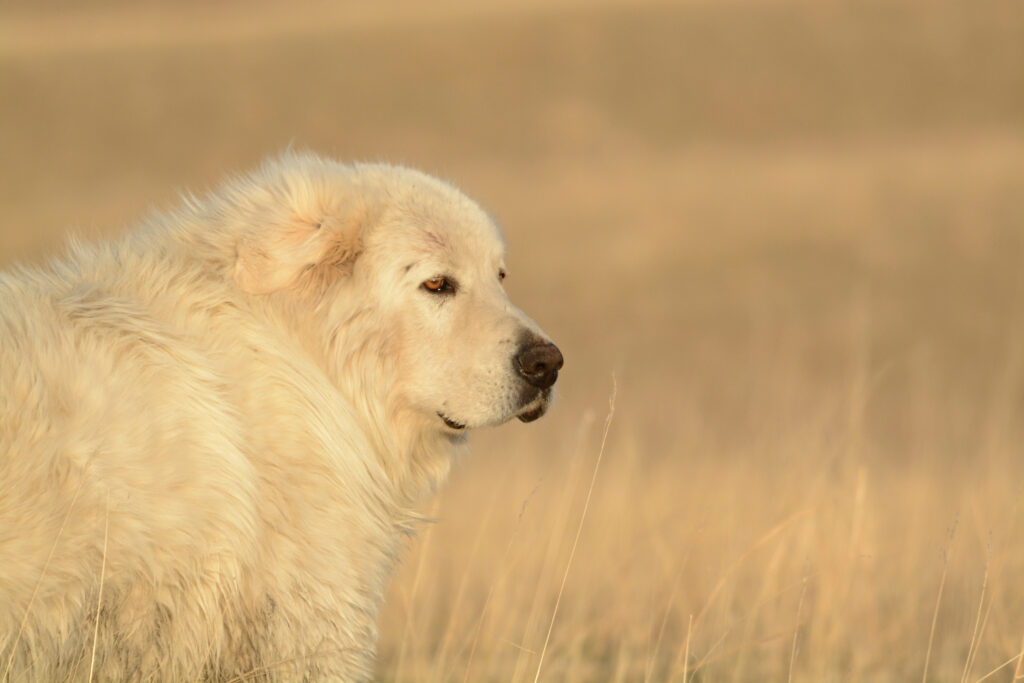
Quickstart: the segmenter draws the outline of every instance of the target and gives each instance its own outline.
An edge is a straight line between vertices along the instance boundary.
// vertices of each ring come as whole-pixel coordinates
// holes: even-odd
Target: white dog
[[[288,154],[202,199],[188,199],[174,212],[154,215],[115,243],[72,247],[68,256],[43,268],[0,273],[0,681],[297,679],[360,680],[370,676],[379,608],[390,572],[414,518],[413,504],[445,478],[452,455],[469,428],[537,418],[547,410],[563,356],[537,326],[511,305],[503,290],[503,244],[494,222],[473,201],[441,181],[409,169],[380,165],[345,165],[306,154]]]

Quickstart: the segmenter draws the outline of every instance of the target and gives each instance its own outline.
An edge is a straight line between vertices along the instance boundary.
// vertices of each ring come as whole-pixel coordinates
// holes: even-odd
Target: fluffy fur
[[[153,215],[115,243],[73,246],[67,256],[42,268],[0,273],[0,680],[225,680],[240,676],[288,680],[363,680],[371,674],[377,616],[385,585],[413,519],[412,506],[443,479],[467,428],[538,417],[548,406],[561,357],[539,329],[508,302],[502,288],[504,247],[494,223],[477,205],[449,185],[413,170],[383,165],[345,165],[310,155],[288,154],[200,199],[189,198],[174,212]],[[547,353],[538,367],[526,367],[524,348]]]

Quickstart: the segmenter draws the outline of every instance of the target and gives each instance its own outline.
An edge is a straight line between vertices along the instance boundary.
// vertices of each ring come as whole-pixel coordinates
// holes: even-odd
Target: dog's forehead
[[[421,216],[402,227],[403,238],[400,243],[391,243],[390,248],[403,251],[406,257],[418,262],[427,262],[439,267],[459,269],[479,267],[489,269],[504,260],[505,246],[497,227],[490,221],[467,221],[451,215]]]
[[[390,210],[375,240],[417,255],[452,262],[466,261],[477,262],[491,262],[503,258],[505,244],[496,222],[478,204],[456,188],[442,181],[418,172],[399,173],[400,190],[391,194]],[[399,192],[402,200],[394,201]]]

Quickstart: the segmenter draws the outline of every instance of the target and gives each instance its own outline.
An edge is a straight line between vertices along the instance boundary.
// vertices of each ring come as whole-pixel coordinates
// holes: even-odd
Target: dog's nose
[[[555,383],[559,370],[563,365],[563,357],[560,351],[553,343],[536,340],[521,347],[515,359],[515,365],[518,372],[529,384],[540,389],[546,389]]]

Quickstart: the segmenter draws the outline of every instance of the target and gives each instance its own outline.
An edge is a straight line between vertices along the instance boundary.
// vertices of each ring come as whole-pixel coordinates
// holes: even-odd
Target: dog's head
[[[236,204],[254,190],[262,218],[240,237],[232,275],[240,288],[253,296],[283,291],[314,299],[334,329],[328,334],[340,340],[333,352],[343,373],[347,354],[382,353],[376,365],[388,368],[389,393],[405,407],[421,415],[434,428],[453,435],[472,427],[497,425],[514,417],[528,423],[547,411],[563,361],[561,353],[536,324],[511,304],[502,284],[506,276],[503,240],[494,222],[477,204],[448,184],[414,170],[384,165],[347,166],[309,156],[290,155],[265,167],[234,195]],[[384,340],[372,350],[362,347],[361,338]]]

